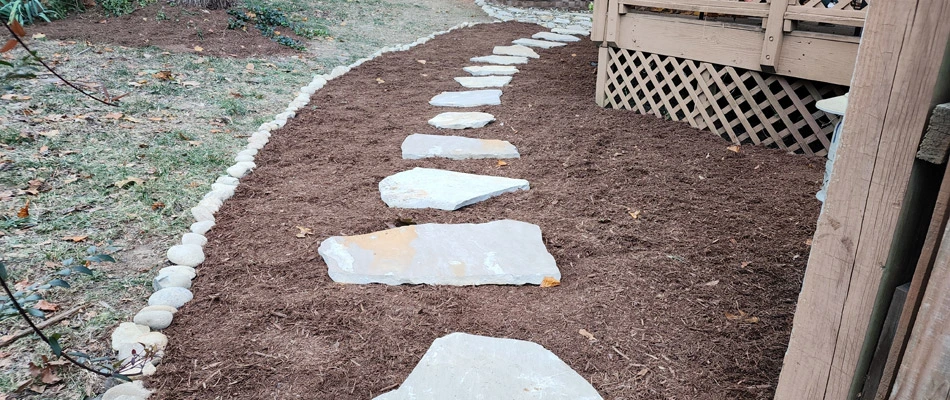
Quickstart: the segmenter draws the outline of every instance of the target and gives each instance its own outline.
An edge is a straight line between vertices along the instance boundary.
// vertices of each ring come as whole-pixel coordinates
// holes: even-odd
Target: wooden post
[[[599,45],[604,41],[606,28],[608,1],[610,0],[594,0],[594,8],[592,14],[592,26],[590,36],[592,41]]]
[[[875,2],[870,7],[853,80],[842,138],[824,209],[819,221],[795,316],[792,334],[776,393],[776,400],[844,400],[854,396],[853,389],[863,377],[855,377],[866,350],[870,323],[885,265],[892,245],[911,170],[928,114],[950,30],[950,3],[945,0],[892,0]]]
[[[784,31],[785,21],[784,16],[787,9],[790,4],[795,4],[795,0],[771,0],[768,16],[765,21],[765,39],[762,46],[762,51],[760,59],[761,68],[763,72],[774,73],[778,57],[784,37]]]
[[[599,49],[597,71],[595,101],[598,106],[602,107],[606,107],[607,103],[606,84],[608,71],[609,55],[609,49],[605,46],[601,46]]]

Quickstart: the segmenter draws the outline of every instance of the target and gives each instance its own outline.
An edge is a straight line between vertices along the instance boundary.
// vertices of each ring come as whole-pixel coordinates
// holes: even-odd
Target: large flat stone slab
[[[480,88],[503,87],[507,85],[512,80],[512,76],[472,76],[470,77],[458,77],[454,78],[458,83],[464,87],[477,89]]]
[[[503,75],[512,75],[520,71],[515,66],[509,66],[491,65],[489,66],[468,66],[463,68],[464,71],[469,73],[474,76]]]
[[[434,158],[438,157],[459,160],[493,158],[497,159],[520,158],[517,148],[507,141],[478,139],[456,136],[451,136],[420,134],[414,134],[407,137],[401,145],[403,159],[413,159]]]
[[[581,40],[575,36],[569,35],[561,34],[550,32],[540,32],[533,35],[532,34],[532,38],[537,39],[550,41],[557,42],[576,42]]]
[[[540,57],[535,51],[528,47],[520,45],[514,45],[510,46],[496,46],[492,49],[494,54],[502,55],[523,57],[532,58],[536,59]]]
[[[502,94],[502,90],[492,89],[487,90],[479,90],[455,92],[444,92],[433,97],[429,103],[434,106],[453,107],[473,107],[489,105],[501,105],[500,98]]]
[[[398,173],[383,179],[379,184],[379,188],[382,200],[391,208],[432,208],[451,211],[506,193],[529,189],[529,184],[527,180],[492,176],[469,174],[444,170],[424,168],[415,168],[411,170]]]
[[[447,112],[439,114],[428,121],[429,124],[438,128],[453,129],[480,128],[495,120],[495,117],[491,114],[480,112]]]
[[[357,236],[331,237],[322,242],[318,251],[328,266],[328,274],[335,282],[358,284],[379,283],[391,285],[410,284],[449,285],[461,286],[490,284],[539,285],[546,276],[560,280],[560,274],[553,257],[546,251],[539,226],[514,220],[502,220],[481,224],[426,224],[406,226]]]
[[[517,39],[512,42],[513,44],[547,49],[555,47],[565,46],[566,43],[526,38]]]
[[[529,58],[525,57],[514,56],[496,55],[492,55],[488,56],[484,56],[474,57],[469,60],[472,62],[487,63],[491,64],[504,65],[523,64],[527,64]]]
[[[585,29],[579,29],[557,28],[552,28],[552,32],[560,34],[573,35],[585,36],[589,36],[590,32]]]
[[[398,389],[376,397],[375,400],[441,400],[445,399],[468,400],[494,399],[515,400],[603,400],[594,387],[553,353],[536,343],[520,340],[472,335],[463,333],[452,333],[441,338],[436,339],[410,374]]]

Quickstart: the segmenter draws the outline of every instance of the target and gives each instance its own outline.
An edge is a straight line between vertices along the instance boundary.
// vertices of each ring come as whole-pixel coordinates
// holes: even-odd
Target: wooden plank
[[[765,40],[765,33],[756,27],[752,29],[746,26],[633,13],[617,17],[617,34],[610,38],[614,46],[634,50],[736,67],[761,72],[762,44]],[[836,40],[832,34],[824,38],[800,37],[793,32],[786,35],[778,57],[777,70],[782,75],[849,86],[857,51],[858,45],[849,40]]]
[[[924,295],[910,341],[908,342],[906,354],[900,368],[897,380],[894,384],[890,399],[895,400],[947,400],[950,396],[950,293],[947,289],[950,285],[950,241],[945,233]]]
[[[761,56],[759,62],[764,72],[774,72],[778,57],[779,49],[781,49],[784,36],[783,25],[784,27],[784,14],[788,7],[789,3],[796,0],[772,0],[769,8],[768,17],[766,21],[765,36],[762,46]]]
[[[897,375],[897,370],[903,359],[907,343],[910,338],[911,330],[916,320],[919,307],[923,299],[925,286],[930,277],[932,270],[937,258],[937,254],[950,218],[950,174],[945,173],[940,188],[925,241],[915,271],[908,294],[895,335],[895,340],[891,346],[878,388],[872,399],[877,400],[887,400],[892,386]]]
[[[607,70],[609,59],[608,48],[601,46],[598,51],[598,60],[595,99],[596,104],[601,107],[605,107],[607,103],[606,100],[606,92]]]
[[[855,372],[865,347],[870,319],[885,263],[889,252],[915,154],[929,110],[920,106],[930,103],[950,28],[948,24],[942,27],[936,22],[950,18],[950,5],[943,0],[891,0],[871,7],[854,75],[843,135],[823,212],[820,218],[796,313],[792,334],[776,394],[776,400],[809,399],[837,400],[849,398],[855,382]],[[937,45],[940,50],[939,56],[931,47]]]
[[[610,0],[594,0],[594,8],[592,12],[592,26],[590,35],[590,39],[599,45],[604,41],[607,24],[607,2]]]
[[[861,398],[867,398],[877,393],[881,382],[886,364],[889,350],[896,336],[901,316],[901,312],[906,302],[909,289],[911,283],[907,283],[898,287],[894,292],[890,304],[879,341],[875,351],[874,357],[871,363],[864,386],[861,392]]]
[[[697,12],[724,14],[731,16],[760,17],[765,17],[769,15],[769,5],[765,3],[753,3],[732,1],[712,0],[620,0],[620,4],[631,6],[635,6]]]
[[[798,6],[796,7],[789,7],[784,16],[785,19],[789,20],[804,21],[859,27],[864,26],[867,12],[866,10],[856,11],[858,10],[837,10],[821,8],[811,8]]]
[[[609,46],[616,47],[621,47],[616,45],[616,38],[624,36],[617,31],[620,29],[619,23],[620,13],[618,0],[606,0],[607,2],[606,20],[603,41],[607,43]]]

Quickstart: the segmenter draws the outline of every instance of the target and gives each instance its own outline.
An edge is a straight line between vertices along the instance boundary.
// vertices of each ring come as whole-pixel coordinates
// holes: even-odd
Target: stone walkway
[[[331,280],[351,284],[508,285],[556,286],[562,277],[551,254],[546,250],[539,226],[521,221],[503,220],[480,224],[427,224],[403,227],[354,236],[331,237],[323,241],[318,250],[327,265]],[[380,395],[376,399],[602,399],[594,388],[555,355],[534,342],[453,333],[436,340],[404,383],[396,390]],[[153,282],[154,293],[131,323],[122,323],[112,334],[112,345],[120,360],[131,364],[124,372],[154,373],[156,359],[136,362],[147,349],[161,351],[167,344],[167,338],[157,331],[169,327],[178,309],[192,299],[191,282],[197,275],[196,267],[204,261],[205,233],[214,226],[214,212],[233,195],[239,179],[255,169],[254,159],[270,138],[270,131],[282,127],[328,81],[348,71],[350,67],[337,67],[327,77],[316,77],[284,111],[249,138],[249,146],[235,157],[236,164],[212,186],[212,191],[191,211],[196,221],[180,243],[168,250],[167,257],[175,265],[163,268]],[[471,65],[459,66],[460,76],[455,78],[461,90],[434,94],[429,104],[447,109],[427,122],[438,129],[459,131],[482,128],[496,120],[490,113],[463,110],[474,107],[504,107],[503,92],[518,72],[517,67],[544,56],[545,50],[581,40],[578,36],[589,36],[590,18],[588,14],[501,8],[476,0],[487,13],[499,19],[535,23],[553,29],[495,46],[491,54],[476,54],[470,59]],[[395,171],[379,183],[380,198],[392,208],[436,208],[449,212],[513,192],[531,189],[528,181],[503,177],[469,174],[446,170],[417,168],[405,171]],[[491,139],[478,139],[457,135],[409,134],[401,146],[403,159],[446,158],[462,163],[470,159],[504,159],[521,158],[515,143]],[[145,399],[151,393],[138,382],[115,386],[102,399]],[[408,45],[386,51],[409,49]]]

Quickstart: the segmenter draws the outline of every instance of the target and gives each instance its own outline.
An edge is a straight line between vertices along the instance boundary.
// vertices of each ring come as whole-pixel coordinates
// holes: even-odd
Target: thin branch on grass
[[[30,327],[46,344],[55,349],[58,345],[55,348],[52,342],[33,321],[15,298],[14,295],[3,276],[0,276],[0,286],[2,286],[7,296],[10,298],[12,303],[23,319],[27,322]],[[117,377],[117,374],[102,372],[92,368],[72,358],[60,349],[59,350],[59,355],[68,361],[83,369],[101,376],[108,377]]]
[[[46,320],[36,326],[37,328],[42,329],[59,322],[65,319],[85,307],[85,303],[60,313],[54,317]],[[31,329],[23,329],[6,336],[0,343],[0,348],[4,347],[33,332],[35,332]]]
[[[119,105],[114,101],[126,95],[121,95],[115,98],[107,99],[102,99],[98,98],[75,85],[60,75],[41,58],[37,56],[35,51],[31,50],[27,45],[7,22],[4,19],[3,24],[12,36],[31,56],[51,73],[70,87],[88,97],[103,104],[110,106],[118,107]]]

